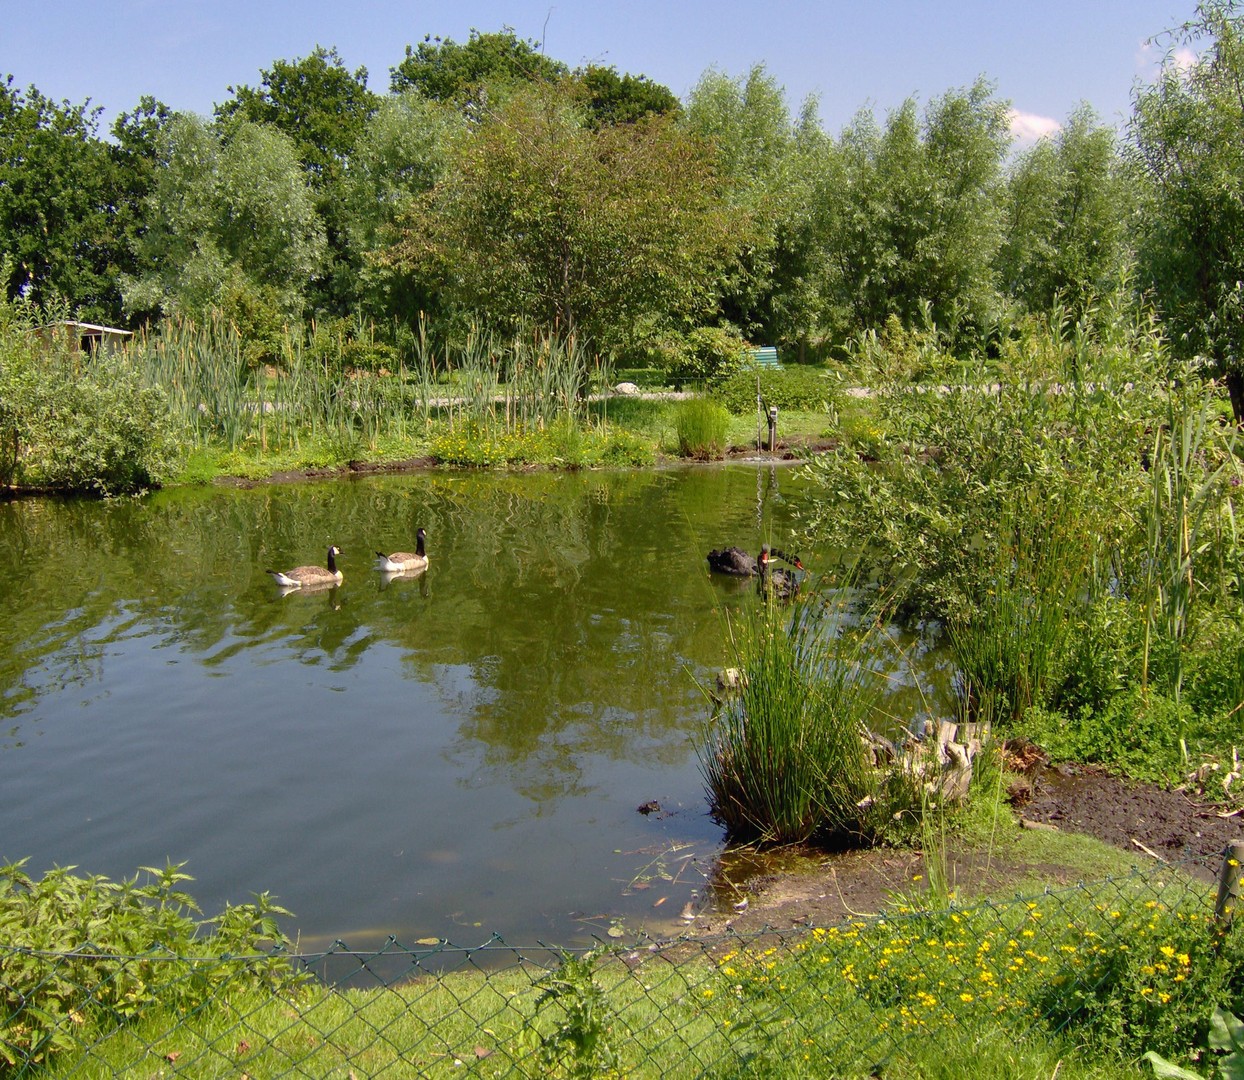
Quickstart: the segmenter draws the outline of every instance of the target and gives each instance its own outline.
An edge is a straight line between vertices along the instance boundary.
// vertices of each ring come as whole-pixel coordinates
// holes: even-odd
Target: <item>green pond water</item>
[[[30,856],[30,872],[68,865],[118,878],[166,861],[187,862],[192,891],[208,915],[266,889],[297,916],[287,927],[309,949],[339,939],[354,947],[432,937],[472,946],[495,932],[510,942],[578,943],[618,926],[661,935],[681,928],[683,911],[712,908],[724,837],[709,815],[696,751],[708,713],[702,689],[726,661],[724,614],[757,601],[748,585],[708,575],[705,552],[729,544],[794,546],[814,573],[817,553],[798,546],[797,515],[813,492],[795,467],[764,464],[610,473],[457,474],[437,472],[231,489],[178,490],[112,502],[25,500],[0,505],[0,545],[8,572],[0,580],[0,861]],[[342,547],[343,584],[327,592],[283,594],[264,570],[322,561],[330,542]],[[419,577],[387,580],[372,568],[375,550],[411,550],[419,526],[426,528],[431,567]],[[654,799],[661,810],[645,815],[636,808]]]

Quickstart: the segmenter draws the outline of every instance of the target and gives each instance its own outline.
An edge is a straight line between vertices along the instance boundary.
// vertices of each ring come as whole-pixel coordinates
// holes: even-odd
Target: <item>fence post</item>
[[[776,446],[776,433],[778,410],[777,406],[771,406],[768,411],[768,451],[773,452]]]
[[[1214,920],[1219,929],[1224,931],[1230,927],[1234,911],[1241,894],[1241,866],[1244,862],[1244,841],[1231,841],[1224,848],[1214,912]]]

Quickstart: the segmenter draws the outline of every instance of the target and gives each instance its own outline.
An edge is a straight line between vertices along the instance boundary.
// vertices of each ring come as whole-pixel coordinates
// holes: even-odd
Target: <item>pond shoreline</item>
[[[293,483],[307,480],[342,478],[353,476],[403,474],[445,468],[460,470],[466,467],[456,465],[445,466],[432,456],[424,455],[395,461],[353,461],[341,466],[278,470],[264,477],[218,476],[211,481],[214,486],[249,488],[271,483]],[[721,458],[705,459],[662,457],[653,465],[645,468],[668,468],[684,465],[755,463],[760,464],[794,464],[807,460],[811,456],[837,447],[837,440],[798,436],[780,440],[775,450],[758,449],[754,446],[731,446]],[[500,471],[519,472],[556,471],[557,467],[533,464],[499,467],[484,466],[479,471]],[[630,468],[642,469],[646,466],[624,466]]]

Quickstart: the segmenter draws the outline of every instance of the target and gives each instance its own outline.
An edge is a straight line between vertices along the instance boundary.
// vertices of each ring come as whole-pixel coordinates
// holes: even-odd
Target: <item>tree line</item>
[[[762,65],[737,78],[709,69],[683,102],[650,79],[595,65],[572,69],[508,30],[420,42],[389,70],[388,93],[371,92],[365,68],[349,69],[334,47],[264,69],[256,86],[231,86],[211,118],[178,112],[147,96],[101,135],[99,110],[0,82],[0,270],[8,297],[46,305],[62,300],[86,320],[133,326],[177,316],[223,315],[262,347],[288,325],[361,319],[394,333],[504,331],[528,324],[579,337],[631,364],[660,363],[704,327],[816,359],[886,326],[933,328],[955,349],[987,349],[1026,316],[1060,308],[1078,320],[1119,299],[1152,307],[1179,359],[1227,378],[1237,419],[1244,419],[1244,52],[1244,21],[1234,0],[1204,0],[1187,23],[1165,32],[1170,47],[1196,41],[1201,58],[1189,68],[1168,63],[1153,83],[1136,88],[1129,125],[1118,133],[1083,104],[1050,139],[1016,152],[1006,103],[985,79],[877,117],[866,107],[836,136],[821,129],[812,99],[792,114],[781,88]]]

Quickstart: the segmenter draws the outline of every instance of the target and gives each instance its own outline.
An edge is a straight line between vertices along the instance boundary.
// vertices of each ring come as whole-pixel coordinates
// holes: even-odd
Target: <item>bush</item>
[[[399,363],[399,352],[393,347],[375,339],[373,326],[359,319],[326,319],[312,325],[308,340],[306,357],[317,369],[331,376],[341,376],[359,372],[377,373],[396,369]]]
[[[223,987],[278,992],[298,981],[285,959],[264,952],[265,944],[287,944],[275,918],[291,914],[262,893],[253,904],[230,906],[217,918],[195,921],[199,907],[180,885],[191,878],[172,863],[163,869],[141,868],[148,881],[140,885],[138,876],[118,883],[101,876],[76,877],[70,867],[51,870],[36,882],[25,873],[25,860],[0,867],[0,1074],[4,1062],[18,1069],[45,1062],[58,1052],[81,1046],[83,1029],[109,1029],[137,1016],[153,1003],[188,1013],[214,999]],[[169,957],[204,957],[192,977],[160,978],[160,961]]]
[[[727,378],[747,364],[746,344],[737,332],[719,327],[700,327],[680,338],[666,339],[658,348],[663,365],[669,369],[671,377],[676,384],[697,383],[711,384]]]
[[[720,405],[702,398],[693,398],[679,404],[675,417],[675,425],[680,455],[701,460],[709,460],[721,457],[725,450],[730,416]]]
[[[146,384],[124,354],[83,355],[72,341],[46,341],[35,333],[37,313],[6,303],[0,323],[0,480],[13,484],[111,495],[129,492],[160,482],[176,470],[180,454],[177,427],[171,419],[164,391]]]
[[[757,384],[766,409],[775,406],[781,410],[808,411],[836,407],[840,394],[836,381],[827,369],[791,365],[780,369],[755,367],[749,364],[712,388],[711,396],[734,415],[752,415],[757,409]]]

